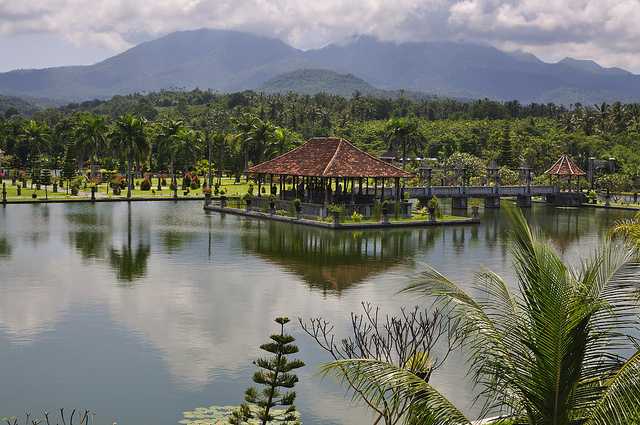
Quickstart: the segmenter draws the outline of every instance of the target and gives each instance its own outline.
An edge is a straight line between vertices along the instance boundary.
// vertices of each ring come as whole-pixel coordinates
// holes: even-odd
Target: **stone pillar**
[[[500,208],[500,197],[496,196],[485,197],[484,202],[485,208],[492,208],[497,209],[495,208]]]
[[[452,209],[462,209],[466,210],[468,205],[468,198],[466,197],[453,197],[452,200]]]
[[[518,195],[516,203],[518,207],[524,208],[528,208],[532,206],[532,200],[531,196],[522,195]]]

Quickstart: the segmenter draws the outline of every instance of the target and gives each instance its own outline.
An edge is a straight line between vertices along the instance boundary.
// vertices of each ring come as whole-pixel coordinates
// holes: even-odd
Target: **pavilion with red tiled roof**
[[[573,178],[576,178],[576,181],[579,181],[579,178],[586,176],[586,173],[570,158],[566,155],[563,155],[544,173],[550,176],[554,176],[560,178],[568,179],[569,185],[569,189],[571,189],[571,182]]]
[[[579,177],[587,175],[580,167],[576,165],[574,161],[570,159],[567,155],[563,155],[544,173],[546,174],[561,177]]]
[[[270,187],[274,188],[274,176],[278,177],[280,185],[280,195],[282,199],[288,195],[284,193],[285,182],[290,181],[293,185],[293,196],[299,198],[311,198],[315,202],[322,198],[326,201],[349,197],[354,200],[356,196],[363,196],[363,182],[368,186],[370,178],[374,180],[375,197],[377,193],[378,182],[381,182],[383,189],[387,180],[395,181],[396,196],[399,200],[400,180],[412,177],[412,175],[365,152],[344,139],[332,137],[311,138],[302,145],[282,155],[249,168],[248,173],[256,176],[259,186],[269,175]]]

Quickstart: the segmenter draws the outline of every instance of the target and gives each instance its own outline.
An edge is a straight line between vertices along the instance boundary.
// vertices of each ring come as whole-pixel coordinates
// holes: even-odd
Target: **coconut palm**
[[[105,117],[98,115],[88,113],[80,116],[74,131],[76,148],[75,150],[78,156],[79,165],[79,169],[83,170],[83,164],[85,159],[91,160],[91,177],[95,177],[95,167],[98,163],[98,154],[106,146],[107,130],[107,125]]]
[[[132,182],[132,173],[131,171],[133,162],[137,160],[143,160],[149,155],[150,145],[148,140],[145,135],[144,128],[145,123],[144,119],[130,114],[122,115],[114,124],[114,127],[111,133],[111,140],[114,148],[121,157],[127,161],[127,176],[128,184],[127,197],[131,198]]]
[[[176,185],[175,176],[175,151],[173,147],[173,144],[176,134],[184,128],[184,122],[180,120],[167,120],[161,124],[156,140],[158,154],[169,158],[169,171],[172,177],[172,184]]]
[[[479,398],[485,400],[483,414],[501,414],[510,420],[494,420],[493,423],[539,425],[619,425],[640,423],[640,347],[633,336],[633,328],[638,325],[638,271],[633,250],[619,243],[607,241],[576,270],[565,264],[545,240],[531,230],[519,210],[509,209],[513,258],[516,280],[512,287],[497,274],[487,271],[479,272],[474,288],[480,296],[475,297],[433,269],[428,269],[406,292],[434,297],[447,307],[464,332],[471,373],[479,391]],[[469,424],[469,420],[437,390],[409,370],[370,360],[346,360],[327,365],[324,370],[356,383],[360,392],[373,393],[392,388],[411,400],[413,408],[408,423]]]
[[[617,221],[611,230],[612,236],[622,238],[640,247],[640,213],[637,213],[633,218],[629,219],[625,219]]]
[[[423,148],[423,139],[420,134],[416,120],[407,118],[393,118],[387,122],[386,129],[386,136],[388,140],[389,149],[395,151],[400,147],[402,158],[402,165],[403,169],[406,168],[406,159],[409,152],[416,154]]]

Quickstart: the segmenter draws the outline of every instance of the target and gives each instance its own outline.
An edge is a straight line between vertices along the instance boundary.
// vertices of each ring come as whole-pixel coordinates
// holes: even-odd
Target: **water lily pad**
[[[184,425],[229,425],[229,420],[234,410],[238,408],[238,406],[212,406],[208,407],[199,407],[191,411],[187,411],[183,412],[183,419],[179,421],[179,424]],[[259,420],[251,420],[247,423],[250,425],[260,425]],[[276,409],[275,408],[274,413],[276,415],[285,411]],[[250,406],[251,411],[255,413],[257,408]],[[300,417],[298,412],[295,413],[299,421]]]

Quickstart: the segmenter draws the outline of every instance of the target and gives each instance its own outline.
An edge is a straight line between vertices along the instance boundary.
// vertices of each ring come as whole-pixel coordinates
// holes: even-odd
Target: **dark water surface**
[[[351,311],[359,311],[361,301],[372,302],[391,312],[420,301],[397,293],[426,262],[457,281],[467,282],[484,266],[511,278],[504,211],[485,211],[481,225],[405,230],[338,232],[203,213],[200,203],[11,205],[0,211],[0,416],[60,407],[95,409],[100,423],[143,424],[176,424],[185,410],[216,404],[238,404],[254,370],[251,362],[259,353],[258,347],[274,329],[272,319],[278,315],[310,317],[325,316],[346,332]],[[330,380],[317,376],[317,365],[328,359],[294,323],[290,330],[296,336],[307,367],[300,370],[297,403],[306,424],[363,424],[372,422],[365,411],[352,408],[344,398],[344,392]],[[589,253],[612,222],[633,213],[600,210],[553,209],[539,204],[526,213],[533,224],[550,236],[550,240],[568,261],[575,262],[579,255]],[[462,357],[454,356],[432,381],[468,412],[473,393],[467,380]]]

